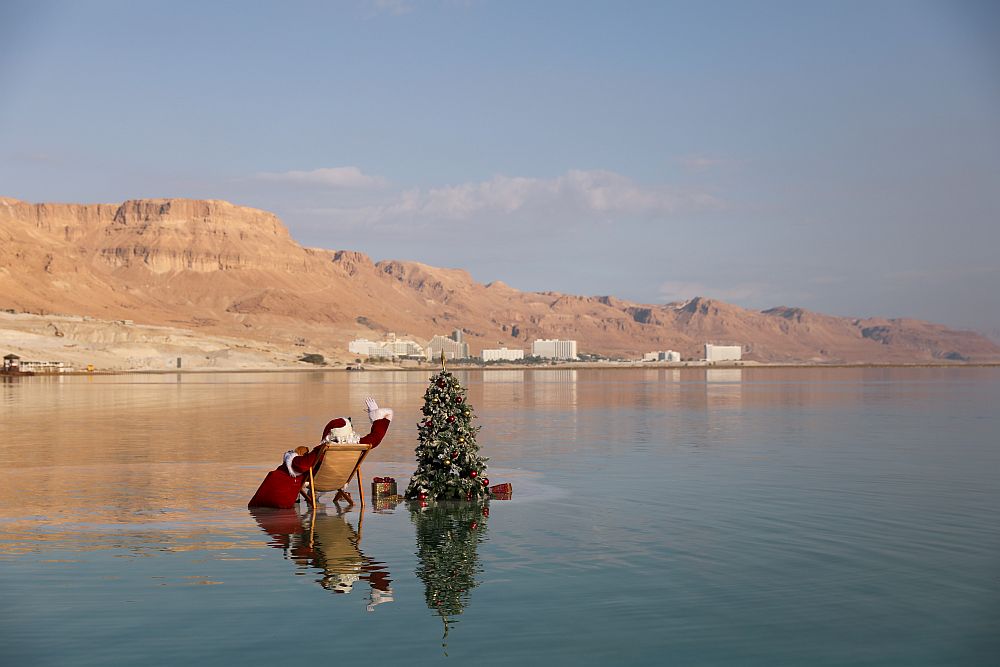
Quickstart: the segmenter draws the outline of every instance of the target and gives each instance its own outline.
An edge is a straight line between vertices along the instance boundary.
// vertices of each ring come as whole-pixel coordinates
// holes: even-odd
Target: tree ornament
[[[438,380],[437,385],[438,387],[443,388],[446,386],[446,382],[443,378]]]
[[[456,397],[456,403],[461,403],[463,402],[463,398],[460,396]]]
[[[454,415],[450,415],[448,418],[448,422],[450,423],[454,423],[456,421],[456,417]]]
[[[483,478],[481,481],[484,487],[489,485],[489,479],[487,478]]]
[[[464,443],[465,441],[464,437],[460,436],[458,438],[458,442],[460,443]]]
[[[451,461],[449,459],[445,459],[442,463],[446,466],[450,466],[451,465]]]
[[[478,527],[478,523],[475,521],[473,521],[470,526],[470,527],[472,530],[476,530]]]
[[[478,476],[478,472],[476,470],[472,470],[469,474],[471,478],[475,478]]]
[[[463,414],[466,416],[469,416],[471,414],[470,411],[466,410]]]

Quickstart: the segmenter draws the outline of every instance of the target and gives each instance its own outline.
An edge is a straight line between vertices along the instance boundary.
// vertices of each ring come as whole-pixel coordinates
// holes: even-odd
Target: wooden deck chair
[[[361,464],[371,449],[371,444],[331,444],[327,450],[322,460],[312,471],[312,488],[315,494],[338,490],[346,486],[353,477],[357,477],[359,495],[361,508],[364,508],[364,496],[361,475]]]

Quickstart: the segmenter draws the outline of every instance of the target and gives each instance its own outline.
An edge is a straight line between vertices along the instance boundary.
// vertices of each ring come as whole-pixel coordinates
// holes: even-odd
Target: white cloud
[[[357,166],[345,166],[314,169],[310,171],[300,171],[296,170],[276,173],[272,172],[262,172],[255,175],[255,179],[267,181],[295,183],[326,186],[326,187],[348,189],[367,189],[383,187],[387,184],[384,178],[365,174]]]
[[[497,176],[489,180],[423,190],[414,189],[401,192],[392,201],[355,208],[320,209],[312,212],[349,217],[355,222],[369,224],[404,219],[428,219],[462,221],[481,215],[509,215],[521,212],[608,216],[616,214],[665,216],[687,211],[721,208],[721,201],[703,191],[677,189],[661,185],[648,186],[639,184],[617,173],[601,170],[573,170],[553,179]]]

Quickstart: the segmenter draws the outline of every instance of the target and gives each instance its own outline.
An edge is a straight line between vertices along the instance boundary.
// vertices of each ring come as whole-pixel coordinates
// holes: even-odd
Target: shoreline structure
[[[460,371],[522,370],[545,371],[568,370],[633,370],[637,369],[654,370],[747,370],[915,368],[965,369],[970,368],[1000,368],[1000,362],[921,362],[905,363],[897,362],[877,363],[867,362],[834,364],[820,363],[744,363],[735,364],[694,362],[570,362],[547,364],[499,365],[464,364],[460,362],[450,361],[449,368]],[[164,370],[158,369],[76,370],[55,373],[37,372],[6,377],[43,377],[141,375],[287,373],[356,373],[360,370],[330,365],[300,366],[287,367],[233,368],[204,368]],[[429,362],[423,365],[405,366],[383,365],[365,368],[359,372],[433,372],[439,368]]]
[[[34,376],[193,373],[254,372],[358,372],[358,364],[353,355],[346,359],[342,350],[313,349],[280,341],[265,341],[203,333],[187,328],[140,324],[131,321],[105,320],[80,316],[0,313],[0,354],[14,353],[24,360],[62,362],[73,369],[61,372],[36,372]],[[449,361],[449,367],[461,370],[633,369],[672,369],[843,368],[915,367],[956,368],[1000,366],[1000,361],[925,360],[880,362],[806,361],[761,362],[753,360],[730,362],[683,361],[553,361],[546,363],[477,363]],[[362,363],[365,371],[427,371],[437,368],[437,362],[381,362],[368,360]],[[308,354],[324,355],[324,364],[311,363],[301,360]]]

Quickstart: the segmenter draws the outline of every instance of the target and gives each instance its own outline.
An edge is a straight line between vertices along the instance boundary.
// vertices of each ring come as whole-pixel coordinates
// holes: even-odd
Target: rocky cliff
[[[745,345],[746,358],[762,361],[840,362],[901,362],[1000,359],[1000,347],[982,336],[916,320],[838,318],[786,306],[757,312],[703,297],[666,305],[637,304],[615,298],[520,292],[502,283],[479,284],[464,270],[439,268],[406,261],[375,262],[360,252],[304,248],[294,241],[280,220],[270,213],[224,202],[174,199],[134,200],[119,204],[35,204],[0,197],[0,308],[22,312],[71,314],[185,328],[211,334],[308,347],[332,357],[347,358],[346,342],[358,335],[376,339],[389,331],[424,338],[462,328],[474,352],[496,345],[528,348],[536,337],[576,338],[582,352],[632,356],[654,349],[676,349],[686,357],[700,357],[703,342]]]

